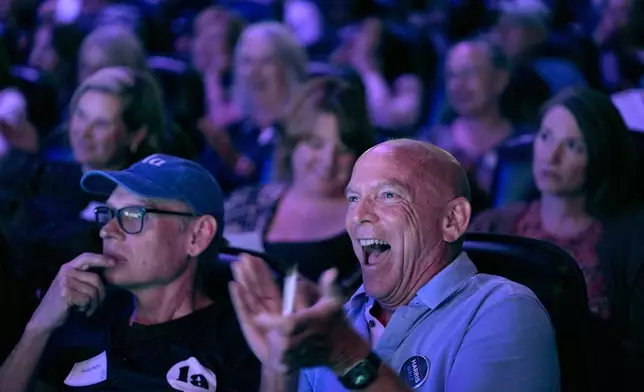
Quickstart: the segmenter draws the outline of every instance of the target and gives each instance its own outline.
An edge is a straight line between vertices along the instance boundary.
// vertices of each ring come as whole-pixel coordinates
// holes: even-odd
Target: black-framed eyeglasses
[[[144,219],[146,215],[151,213],[160,214],[191,217],[195,216],[194,214],[187,212],[172,211],[149,208],[141,206],[129,206],[118,209],[113,209],[106,206],[95,207],[94,211],[96,222],[102,226],[106,224],[115,217],[120,227],[125,233],[132,234],[138,234],[142,232],[144,223]]]

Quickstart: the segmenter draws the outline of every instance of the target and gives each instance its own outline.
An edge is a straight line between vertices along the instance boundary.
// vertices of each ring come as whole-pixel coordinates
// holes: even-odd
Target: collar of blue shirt
[[[449,264],[439,273],[417,291],[416,295],[411,304],[424,303],[429,309],[435,309],[443,302],[459,291],[466,281],[478,272],[475,266],[465,252],[461,252],[457,258]],[[350,299],[345,308],[348,311],[356,309],[361,309],[366,304],[373,303],[373,299],[367,296],[363,284]]]

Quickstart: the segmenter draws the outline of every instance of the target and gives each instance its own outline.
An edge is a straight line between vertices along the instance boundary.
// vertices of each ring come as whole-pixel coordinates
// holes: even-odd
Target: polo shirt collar
[[[461,252],[457,258],[450,263],[439,273],[417,291],[416,295],[410,304],[415,304],[422,303],[431,309],[435,309],[442,303],[458,291],[467,280],[478,272],[475,266],[465,252]],[[347,310],[352,309],[361,308],[366,304],[373,301],[366,293],[362,284],[347,303]]]

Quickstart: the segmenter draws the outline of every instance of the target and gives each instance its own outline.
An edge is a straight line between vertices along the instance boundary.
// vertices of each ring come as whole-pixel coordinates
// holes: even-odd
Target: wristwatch
[[[379,369],[381,364],[381,360],[375,353],[371,352],[367,357],[361,360],[348,369],[343,375],[337,376],[340,382],[347,390],[361,390],[366,388],[374,382],[377,377]]]

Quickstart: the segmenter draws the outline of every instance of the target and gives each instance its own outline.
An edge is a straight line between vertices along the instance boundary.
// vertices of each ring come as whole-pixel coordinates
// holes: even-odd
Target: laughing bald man
[[[333,391],[356,390],[375,391],[522,392],[547,392],[560,390],[559,370],[554,333],[547,313],[534,294],[526,287],[497,276],[480,274],[462,249],[462,237],[468,227],[471,212],[467,177],[454,157],[437,147],[423,142],[401,139],[380,144],[364,153],[356,163],[346,194],[349,205],[346,226],[362,269],[363,286],[345,303],[334,288],[335,271],[325,272],[315,290],[315,298],[311,297],[311,289],[299,292],[300,304],[293,314],[282,315],[280,294],[265,264],[259,259],[245,257],[234,266],[235,282],[231,284],[231,293],[247,340],[263,364],[263,391],[279,391],[287,389],[286,375],[300,369],[299,391]]]

